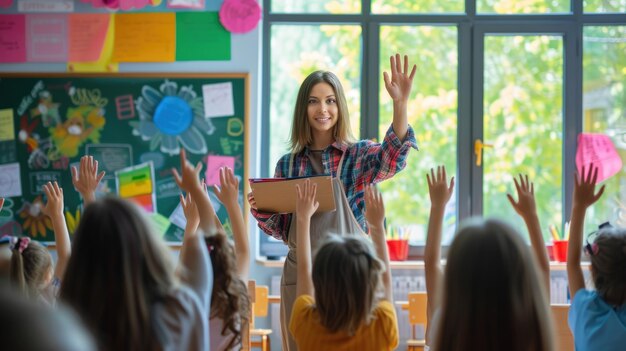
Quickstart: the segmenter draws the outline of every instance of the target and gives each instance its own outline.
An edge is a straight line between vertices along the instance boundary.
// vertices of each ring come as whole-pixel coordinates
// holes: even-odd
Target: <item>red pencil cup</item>
[[[388,249],[389,255],[390,260],[395,261],[403,261],[407,259],[408,255],[408,240],[391,239],[386,241]]]
[[[555,261],[562,262],[566,262],[567,260],[568,242],[567,240],[554,240],[553,243],[553,254]]]

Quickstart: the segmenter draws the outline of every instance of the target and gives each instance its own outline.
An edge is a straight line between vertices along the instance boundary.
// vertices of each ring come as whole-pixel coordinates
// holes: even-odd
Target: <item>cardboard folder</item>
[[[311,183],[317,184],[316,200],[320,203],[316,212],[325,212],[335,210],[335,203],[333,189],[332,176],[314,176],[313,177],[281,178],[250,179],[250,186],[256,202],[258,210],[262,212],[279,213],[294,213],[296,210],[296,202],[297,198],[296,185],[304,183],[306,179],[310,179]]]

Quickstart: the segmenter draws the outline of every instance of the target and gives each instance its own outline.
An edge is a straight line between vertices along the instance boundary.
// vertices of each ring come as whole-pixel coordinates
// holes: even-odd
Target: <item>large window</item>
[[[525,228],[506,200],[506,194],[514,191],[512,179],[517,173],[527,173],[534,182],[540,220],[548,240],[548,225],[562,226],[569,218],[577,136],[581,132],[602,133],[609,136],[626,164],[626,2],[622,0],[378,0],[344,0],[310,1],[264,0],[264,62],[262,172],[271,177],[278,157],[286,152],[296,92],[303,78],[313,70],[326,69],[335,72],[341,79],[347,94],[353,129],[360,138],[382,139],[392,120],[392,106],[382,80],[382,73],[389,70],[389,56],[397,52],[406,53],[418,67],[408,108],[409,122],[415,130],[420,151],[411,151],[406,169],[381,185],[386,201],[388,224],[411,228],[413,245],[423,245],[430,206],[425,174],[433,166],[444,164],[457,178],[456,195],[447,208],[444,242],[450,240],[459,220],[474,215],[498,216],[515,222],[517,227]],[[586,225],[588,230],[607,220],[626,226],[626,170],[605,181],[607,190],[602,201],[591,209]]]

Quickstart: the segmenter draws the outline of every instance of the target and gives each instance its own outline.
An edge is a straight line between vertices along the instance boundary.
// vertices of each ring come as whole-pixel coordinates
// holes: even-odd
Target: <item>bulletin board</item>
[[[249,108],[248,74],[1,74],[0,78],[0,196],[7,198],[0,216],[0,234],[23,234],[44,242],[54,241],[51,223],[40,211],[45,200],[42,190],[43,183],[56,180],[64,189],[66,222],[72,234],[80,217],[83,201],[72,186],[70,166],[79,164],[81,155],[93,155],[106,175],[97,192],[98,197],[122,192],[130,193],[149,189],[155,202],[144,208],[155,228],[170,243],[182,241],[184,222],[180,221],[182,213],[178,208],[180,191],[174,181],[171,168],[180,168],[179,151],[183,147],[192,163],[203,162],[202,175],[210,185],[215,182],[216,170],[223,166],[234,167],[235,174],[240,180],[240,205],[247,214],[247,201],[243,201],[247,159],[247,139]],[[226,230],[230,233],[230,223],[225,209],[209,189],[209,196]],[[140,187],[134,186],[131,182],[145,175]]]

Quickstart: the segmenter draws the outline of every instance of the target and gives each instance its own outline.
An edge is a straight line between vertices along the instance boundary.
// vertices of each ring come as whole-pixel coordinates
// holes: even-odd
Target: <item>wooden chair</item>
[[[426,330],[427,322],[427,296],[426,292],[410,292],[408,296],[409,323],[411,327],[411,339],[407,340],[407,351],[416,350],[423,350],[425,345],[425,338],[421,339],[416,339],[416,325],[420,324],[424,326],[424,331]]]
[[[255,328],[255,317],[266,317],[268,314],[268,300],[269,290],[267,286],[257,286],[255,281],[252,280],[248,282],[248,292],[254,292],[254,294],[250,294],[250,303],[251,301],[250,311],[249,336],[250,348],[261,348],[262,351],[271,351],[270,335],[273,331],[270,329],[259,329]],[[260,336],[260,340],[252,340],[252,338],[256,338]]]
[[[570,306],[567,304],[552,304],[551,308],[557,345],[557,350],[562,351],[572,351],[575,349],[573,336],[569,328],[568,323],[568,314]]]

